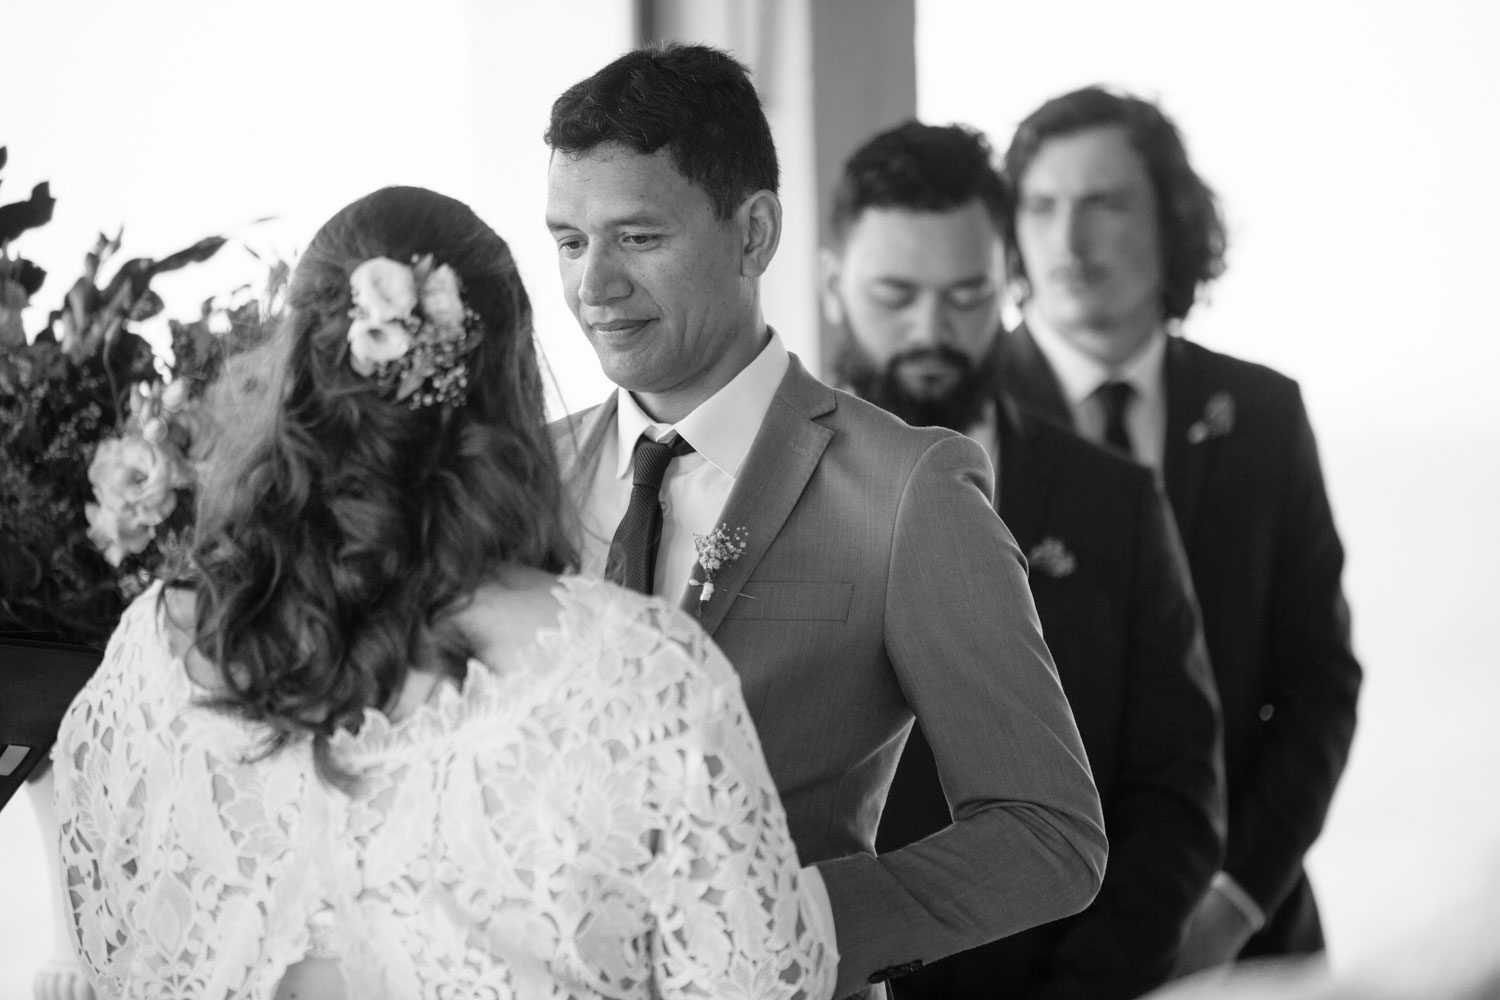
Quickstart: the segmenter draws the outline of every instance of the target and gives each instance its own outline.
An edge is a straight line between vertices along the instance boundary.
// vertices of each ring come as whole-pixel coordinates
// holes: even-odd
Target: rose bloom
[[[450,266],[442,265],[431,272],[423,284],[421,291],[421,301],[423,314],[428,320],[441,327],[451,330],[461,327],[464,319],[464,307],[460,297],[459,280]]]
[[[415,275],[412,268],[382,256],[362,262],[350,276],[351,289],[356,309],[354,315],[356,319],[367,319],[379,324],[410,318],[418,300]]]
[[[164,387],[161,392],[161,405],[170,412],[178,412],[187,400],[188,387],[186,381],[182,379],[176,379]]]
[[[98,500],[105,511],[148,528],[161,523],[172,513],[176,503],[175,489],[181,481],[179,464],[168,445],[151,442],[140,436],[133,435],[101,442],[91,463],[88,474]]]
[[[89,525],[87,536],[103,553],[110,565],[119,566],[126,556],[144,551],[154,537],[154,528],[142,524],[122,512],[104,508],[96,504],[86,504],[85,512]]]
[[[411,348],[412,338],[408,330],[399,322],[381,322],[360,318],[352,321],[347,337],[350,346],[351,364],[355,371],[366,376],[373,373],[377,365],[401,358]]]

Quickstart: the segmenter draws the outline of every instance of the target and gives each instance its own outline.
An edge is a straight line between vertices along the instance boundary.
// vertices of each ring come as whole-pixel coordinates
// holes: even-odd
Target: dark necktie
[[[612,581],[645,594],[653,593],[657,549],[663,529],[663,517],[660,502],[660,491],[665,472],[672,458],[693,452],[692,446],[678,434],[670,444],[655,442],[643,434],[637,441],[633,454],[633,485],[627,509],[612,540],[604,575]]]
[[[1105,415],[1105,442],[1126,454],[1133,456],[1132,444],[1125,422],[1125,412],[1134,394],[1133,386],[1129,382],[1113,381],[1102,385],[1096,392],[1102,403]]]

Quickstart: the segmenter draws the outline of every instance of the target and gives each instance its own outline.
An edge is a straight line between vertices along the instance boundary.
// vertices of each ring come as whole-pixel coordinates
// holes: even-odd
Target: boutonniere
[[[689,584],[700,587],[699,609],[711,599],[715,590],[715,578],[720,570],[734,563],[745,552],[748,530],[742,526],[731,530],[727,524],[721,524],[708,534],[694,533],[694,544],[698,554],[698,563],[704,579],[691,578]]]
[[[1188,440],[1195,445],[1211,438],[1227,435],[1232,431],[1235,421],[1235,407],[1234,398],[1227,392],[1220,391],[1211,396],[1206,403],[1202,417],[1188,428]]]
[[[1028,561],[1033,569],[1055,578],[1065,577],[1072,574],[1076,568],[1077,561],[1075,556],[1060,539],[1048,536],[1034,546],[1028,555]]]

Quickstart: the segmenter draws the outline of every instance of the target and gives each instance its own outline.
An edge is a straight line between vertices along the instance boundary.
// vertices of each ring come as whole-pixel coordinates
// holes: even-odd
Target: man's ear
[[[778,248],[782,223],[782,207],[776,194],[768,190],[759,190],[744,200],[737,214],[744,237],[741,265],[741,275],[748,278],[758,278],[766,271]]]
[[[838,286],[841,270],[841,260],[838,254],[825,246],[820,251],[820,278],[819,289],[823,318],[829,324],[836,327],[844,325],[845,313],[842,298],[839,293]]]

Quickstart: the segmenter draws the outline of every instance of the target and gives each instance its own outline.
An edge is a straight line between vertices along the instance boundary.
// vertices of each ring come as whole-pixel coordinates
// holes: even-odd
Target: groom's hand
[[[1220,888],[1215,886],[1206,893],[1189,919],[1171,978],[1178,978],[1234,961],[1256,929],[1249,916]]]

